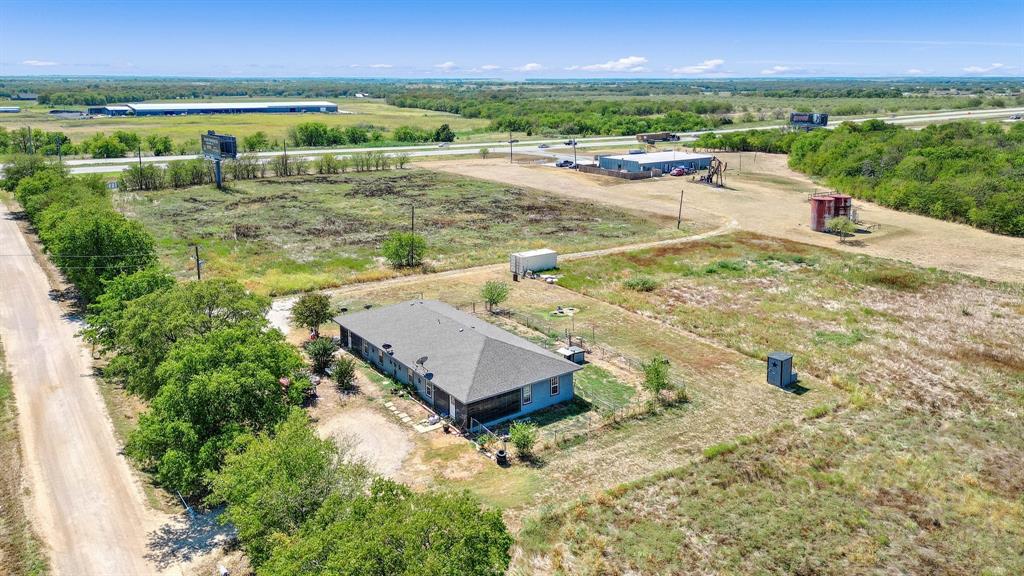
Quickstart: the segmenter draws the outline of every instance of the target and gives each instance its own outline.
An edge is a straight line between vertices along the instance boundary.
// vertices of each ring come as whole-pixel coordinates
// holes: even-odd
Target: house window
[[[362,345],[362,350],[364,358],[368,356],[369,354],[368,344],[364,341]]]
[[[527,385],[522,388],[522,405],[529,405],[532,401],[532,385]]]
[[[379,363],[384,364],[384,356],[383,351],[382,349],[378,349],[378,357]]]
[[[433,400],[434,394],[434,387],[432,382],[427,381],[425,388],[425,392],[428,399]]]
[[[549,379],[550,395],[553,396],[557,396],[559,392],[559,377],[553,377]]]
[[[406,369],[407,373],[407,381],[411,384],[415,383],[414,382],[412,370],[409,368]]]

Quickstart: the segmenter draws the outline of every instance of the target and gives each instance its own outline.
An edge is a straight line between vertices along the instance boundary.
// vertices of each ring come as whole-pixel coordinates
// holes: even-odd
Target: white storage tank
[[[510,271],[518,277],[524,276],[527,271],[538,272],[557,268],[557,253],[550,249],[538,249],[534,250],[526,251],[511,254],[510,259]]]

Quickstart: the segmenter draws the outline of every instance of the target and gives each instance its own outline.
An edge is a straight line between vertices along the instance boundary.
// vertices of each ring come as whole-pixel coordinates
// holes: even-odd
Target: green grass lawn
[[[621,382],[609,371],[593,364],[588,364],[581,370],[575,373],[574,380],[574,385],[576,393],[585,399],[601,408],[608,410],[616,410],[627,405],[636,392],[634,388]]]
[[[198,243],[206,275],[238,279],[259,293],[276,294],[335,286],[354,281],[383,278],[397,273],[379,260],[379,245],[390,232],[409,229],[412,208],[416,210],[416,230],[428,240],[427,266],[436,271],[504,261],[510,252],[546,246],[563,253],[682,235],[667,220],[640,216],[612,208],[557,197],[537,191],[420,169],[408,169],[385,172],[234,182],[229,190],[219,191],[210,186],[118,196],[114,201],[125,214],[142,222],[155,238],[164,263],[182,278],[194,275],[191,246]]]

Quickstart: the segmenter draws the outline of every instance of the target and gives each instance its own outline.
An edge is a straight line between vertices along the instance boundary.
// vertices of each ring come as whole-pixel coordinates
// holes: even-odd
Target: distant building
[[[632,172],[646,172],[656,169],[666,173],[677,167],[683,167],[693,170],[708,169],[714,156],[710,155],[666,151],[650,153],[598,156],[598,166],[606,170]]]
[[[20,107],[0,107],[0,113],[19,113],[20,111]]]
[[[339,326],[342,345],[400,382],[413,385],[419,396],[439,414],[450,417],[456,426],[465,429],[507,421],[573,399],[573,375],[581,366],[478,318],[438,301],[425,300],[408,302],[337,316],[334,320]]]
[[[24,101],[37,100],[39,95],[35,93],[18,93],[13,95],[11,99],[14,100],[20,100]]]
[[[172,115],[209,114],[272,113],[338,113],[338,106],[332,102],[322,101],[243,102],[201,102],[179,103],[132,103],[121,105],[112,105],[90,108],[89,114],[151,116]]]
[[[123,116],[131,115],[133,111],[130,106],[124,105],[107,105],[103,106],[89,107],[86,112],[90,115]]]

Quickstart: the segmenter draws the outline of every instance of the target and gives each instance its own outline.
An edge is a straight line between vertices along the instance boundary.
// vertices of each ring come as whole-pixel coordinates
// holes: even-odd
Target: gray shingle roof
[[[417,359],[427,357],[423,365],[425,371],[433,374],[432,381],[460,401],[466,404],[549,378],[581,369],[578,365],[483,320],[438,301],[414,301],[338,316],[334,321],[378,347],[387,344],[392,345],[393,357],[404,365],[415,368]]]

